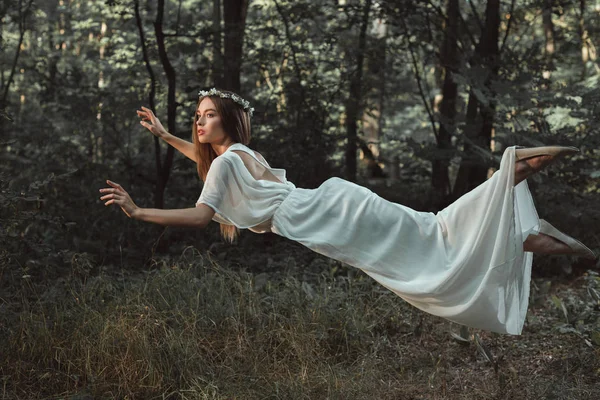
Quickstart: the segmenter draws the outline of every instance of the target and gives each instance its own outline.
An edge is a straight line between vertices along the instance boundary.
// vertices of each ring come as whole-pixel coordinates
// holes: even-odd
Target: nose
[[[204,125],[204,121],[202,117],[198,117],[196,122],[197,126],[202,126]]]

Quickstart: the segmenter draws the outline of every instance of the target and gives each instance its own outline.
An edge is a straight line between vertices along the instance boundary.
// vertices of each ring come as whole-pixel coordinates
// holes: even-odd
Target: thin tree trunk
[[[149,60],[147,47],[146,44],[145,33],[143,28],[143,24],[139,9],[139,0],[134,0],[134,9],[140,40],[142,52],[143,60],[150,79],[150,91],[148,95],[149,108],[156,114],[155,104],[156,80],[154,72]],[[162,170],[161,150],[159,138],[153,135],[154,140],[155,160],[157,175],[159,175]]]
[[[359,36],[355,70],[352,74],[350,81],[349,97],[346,107],[346,135],[347,139],[346,152],[346,179],[355,183],[357,175],[357,119],[360,114],[360,110],[362,95],[362,82],[364,55],[366,48],[366,39],[369,16],[372,0],[366,0],[363,13]]]
[[[160,59],[168,82],[167,102],[167,124],[169,133],[176,134],[176,110],[177,106],[175,94],[176,94],[176,73],[167,55],[165,44],[165,36],[162,28],[165,0],[158,0],[158,5],[156,19],[154,23],[155,33],[157,41],[158,53]],[[164,205],[164,191],[169,178],[174,156],[174,151],[173,147],[169,146],[161,169],[158,174],[158,178],[155,196],[155,206],[161,209]]]
[[[242,60],[242,55],[243,43],[248,4],[248,0],[223,0],[224,34],[224,80],[223,85],[225,89],[236,92],[240,92],[241,87],[240,76]]]
[[[302,123],[302,117],[307,114],[303,112],[306,96],[302,79],[301,69],[298,60],[297,53],[291,33],[290,26],[286,13],[281,7],[277,0],[273,0],[279,14],[283,22],[287,41],[290,48],[292,62],[294,67],[294,71],[296,79],[296,84],[299,90],[299,98],[296,103],[298,106],[295,111],[296,115],[296,126],[300,128],[300,124]]]
[[[213,0],[213,34],[212,51],[213,55],[212,76],[213,85],[216,87],[223,87],[223,65],[222,42],[222,25],[221,4],[221,0]]]
[[[380,141],[383,123],[384,92],[385,88],[387,25],[383,19],[374,19],[371,25],[371,33],[369,51],[369,56],[367,62],[367,68],[369,81],[368,88],[366,88],[364,95],[372,99],[372,103],[368,109],[365,108],[362,113],[362,120],[365,143],[359,143],[362,162],[367,164],[369,178],[380,178],[384,176],[383,171],[379,163],[382,158],[380,151]],[[377,3],[375,3],[373,12],[376,12]]]
[[[580,0],[579,33],[580,31],[581,47],[581,53],[582,67],[581,80],[585,79],[587,72],[587,65],[590,60],[590,51],[591,45],[589,34],[586,28],[585,21],[585,14],[586,4],[585,0]]]
[[[476,48],[475,61],[484,67],[488,74],[484,82],[488,99],[488,104],[482,104],[476,97],[471,89],[468,103],[466,121],[466,129],[465,156],[461,163],[453,191],[453,198],[457,198],[469,191],[486,180],[489,166],[486,160],[475,154],[473,145],[485,149],[490,149],[495,113],[495,101],[491,83],[497,76],[499,68],[499,48],[498,44],[500,21],[500,0],[488,0],[486,8],[486,19],[480,42]]]
[[[446,11],[447,18],[442,48],[440,53],[444,74],[444,78],[442,88],[442,99],[440,103],[440,127],[438,131],[437,142],[437,147],[441,152],[445,152],[451,149],[451,139],[454,134],[455,128],[457,91],[457,85],[454,81],[452,74],[457,72],[458,68],[458,25],[460,8],[458,0],[447,0]],[[432,186],[441,202],[444,202],[446,197],[450,194],[450,182],[448,173],[449,161],[446,154],[442,154],[434,159],[432,167]]]
[[[543,25],[545,40],[544,54],[545,62],[545,69],[542,76],[546,79],[550,79],[552,72],[554,68],[553,61],[555,51],[554,30],[554,25],[552,20],[553,6],[553,0],[545,0],[542,12]]]
[[[8,95],[10,87],[13,81],[21,51],[21,47],[24,39],[25,31],[26,33],[25,21],[29,13],[30,13],[33,0],[29,0],[24,11],[22,5],[22,0],[19,0],[18,4],[19,24],[19,37],[18,42],[8,78],[5,82],[3,77],[3,84],[4,84],[2,96],[0,99],[0,109],[4,109],[8,103]]]

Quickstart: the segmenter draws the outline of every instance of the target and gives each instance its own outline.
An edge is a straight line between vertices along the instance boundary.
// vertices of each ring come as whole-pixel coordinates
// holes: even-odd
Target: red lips
[[[206,133],[204,130],[200,129],[198,131],[197,129],[197,134],[200,135],[202,135]]]

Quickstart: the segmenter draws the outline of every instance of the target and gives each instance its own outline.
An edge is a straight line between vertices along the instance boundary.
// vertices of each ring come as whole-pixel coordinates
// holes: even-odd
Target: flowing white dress
[[[213,220],[243,229],[257,226],[269,220],[274,233],[296,241],[317,252],[359,268],[409,303],[424,311],[467,326],[503,333],[520,334],[525,320],[528,304],[532,254],[523,251],[523,243],[529,234],[538,234],[539,219],[526,180],[514,187],[515,147],[507,148],[502,158],[500,168],[491,178],[438,213],[420,212],[386,200],[364,187],[339,178],[330,178],[315,189],[298,188],[285,178],[285,170],[272,168],[245,145],[236,142],[212,162],[198,202],[210,206],[216,213]],[[268,169],[279,181],[258,180],[249,172],[240,156],[234,149],[250,154],[256,162]]]

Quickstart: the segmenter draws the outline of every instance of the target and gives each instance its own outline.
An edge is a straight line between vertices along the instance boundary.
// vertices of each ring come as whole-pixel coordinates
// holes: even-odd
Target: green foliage
[[[51,173],[45,180],[32,182],[26,190],[17,192],[10,188],[5,176],[0,181],[0,219],[3,223],[0,227],[0,261],[3,266],[14,266],[19,265],[25,268],[26,262],[43,258],[48,255],[49,249],[43,245],[43,239],[38,229],[40,225],[60,226],[61,222],[59,218],[40,212],[44,202],[44,193],[55,178]]]

